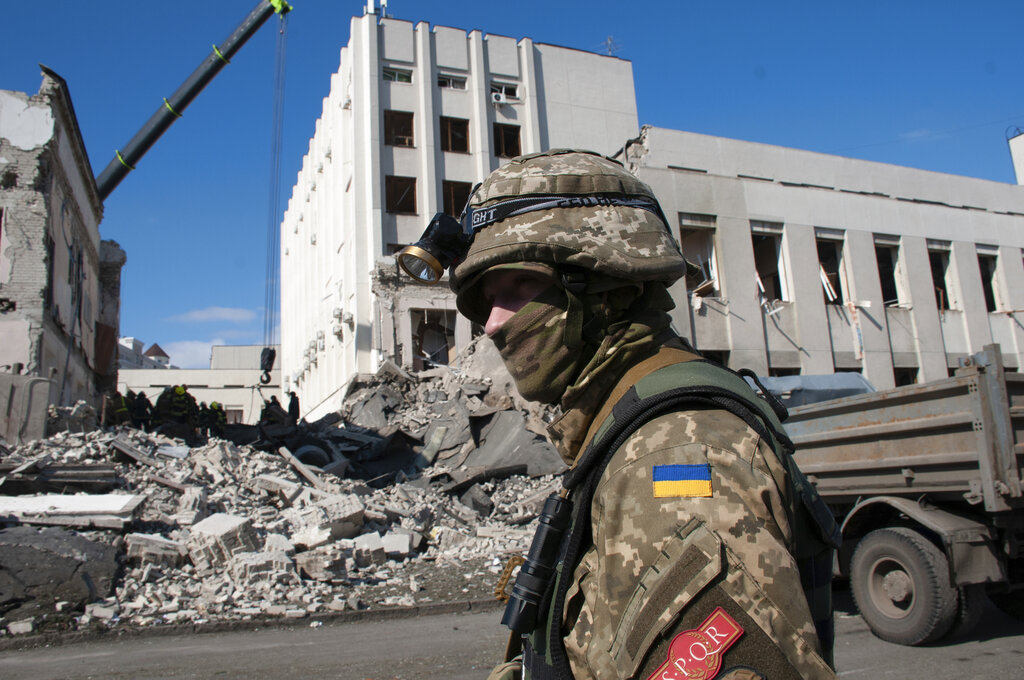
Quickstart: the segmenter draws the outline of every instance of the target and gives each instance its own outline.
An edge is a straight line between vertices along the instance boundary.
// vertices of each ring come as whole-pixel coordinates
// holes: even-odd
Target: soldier
[[[688,268],[651,190],[616,162],[593,153],[559,150],[516,158],[492,173],[472,196],[462,228],[444,232],[444,217],[436,217],[414,252],[426,253],[421,268],[400,258],[403,269],[424,280],[438,280],[448,258],[456,263],[448,279],[460,312],[486,329],[525,398],[559,406],[562,414],[549,428],[549,437],[569,466],[561,494],[548,501],[534,547],[556,532],[548,551],[538,549],[521,569],[504,622],[515,630],[506,660],[490,678],[624,678],[833,679],[830,577],[836,531],[831,515],[791,460],[791,447],[772,408],[731,371],[704,360],[670,328],[668,287]]]

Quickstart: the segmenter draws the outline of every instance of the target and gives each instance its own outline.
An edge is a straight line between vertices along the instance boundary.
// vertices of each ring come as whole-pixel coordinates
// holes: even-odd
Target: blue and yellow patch
[[[678,464],[674,465],[653,465],[653,494],[655,498],[676,497],[712,497],[710,464]]]

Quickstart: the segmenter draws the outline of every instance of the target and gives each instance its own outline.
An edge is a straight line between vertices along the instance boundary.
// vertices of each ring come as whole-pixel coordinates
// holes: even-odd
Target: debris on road
[[[528,549],[534,519],[565,465],[537,432],[546,414],[529,411],[506,383],[444,366],[414,375],[386,362],[379,373],[354,380],[342,411],[319,420],[235,437],[251,444],[213,438],[200,445],[125,427],[88,430],[88,410],[79,408],[75,417],[55,411],[69,429],[46,439],[0,450],[0,583],[0,630],[10,634],[271,617],[298,617],[353,608],[406,606],[491,592],[505,559]]]

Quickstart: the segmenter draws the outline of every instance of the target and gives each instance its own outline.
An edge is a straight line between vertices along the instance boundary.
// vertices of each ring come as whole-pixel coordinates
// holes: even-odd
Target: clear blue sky
[[[595,51],[612,35],[619,57],[632,61],[640,123],[804,149],[1010,183],[1015,180],[1005,138],[1007,127],[1024,127],[1024,4],[1020,0],[815,2],[694,2],[687,0],[588,0],[493,2],[483,0],[391,0],[390,16]],[[121,333],[162,345],[177,366],[207,366],[210,343],[262,344],[275,30],[276,18],[262,28],[106,200],[101,236],[118,241],[129,256],[122,277]],[[256,0],[197,2],[138,0],[35,0],[4,3],[0,89],[36,93],[41,79],[37,63],[48,65],[67,80],[93,168],[97,174],[171,93],[256,5]],[[355,0],[294,0],[295,11],[289,16],[281,207],[283,211],[348,36],[350,17],[362,14],[366,3]]]

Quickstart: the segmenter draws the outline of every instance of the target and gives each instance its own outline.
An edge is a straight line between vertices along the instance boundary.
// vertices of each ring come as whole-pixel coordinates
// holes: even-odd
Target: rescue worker
[[[107,394],[106,399],[106,408],[105,410],[106,418],[105,426],[115,426],[125,424],[130,421],[130,414],[128,402],[125,396],[116,390]]]
[[[136,396],[131,406],[131,415],[133,426],[148,432],[150,425],[153,411],[153,407],[144,391],[140,391]]]
[[[449,279],[460,312],[486,329],[525,399],[558,405],[562,414],[549,427],[549,437],[570,468],[563,481],[566,490],[553,501],[550,526],[563,526],[566,539],[555,543],[561,568],[524,564],[504,621],[515,629],[505,663],[495,668],[490,678],[622,678],[833,679],[830,576],[837,533],[830,513],[793,463],[777,415],[735,373],[704,360],[670,328],[668,287],[688,269],[651,189],[615,161],[589,152],[557,150],[514,159],[491,174],[471,197],[464,224],[474,232],[467,251],[456,255]],[[652,408],[640,417],[622,406]],[[566,520],[558,504],[568,501],[572,515]]]
[[[226,413],[222,405],[216,401],[212,401],[209,408],[209,430],[211,435],[223,438],[225,427],[227,422],[226,417]]]
[[[288,420],[289,424],[296,425],[300,417],[300,404],[299,399],[294,391],[289,391]]]

